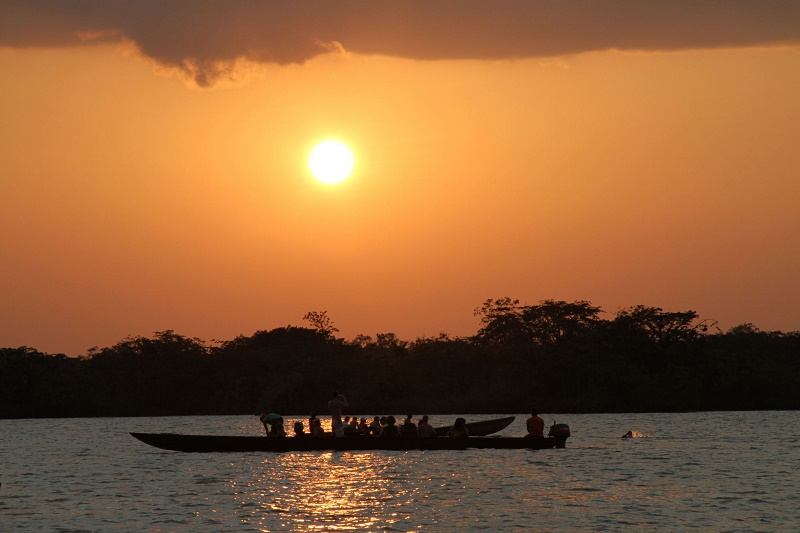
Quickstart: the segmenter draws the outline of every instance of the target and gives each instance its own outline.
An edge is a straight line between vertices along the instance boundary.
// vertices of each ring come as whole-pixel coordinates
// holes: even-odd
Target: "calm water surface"
[[[419,531],[622,530],[800,531],[800,411],[667,414],[542,415],[549,424],[553,418],[570,425],[573,435],[564,450],[515,450],[195,454],[161,451],[129,437],[128,431],[256,435],[263,431],[256,417],[197,417],[0,420],[0,531]],[[432,415],[433,425],[446,425],[458,416],[474,421],[498,415]],[[501,435],[524,435],[524,415],[517,415],[517,420]],[[650,438],[620,439],[630,429]]]

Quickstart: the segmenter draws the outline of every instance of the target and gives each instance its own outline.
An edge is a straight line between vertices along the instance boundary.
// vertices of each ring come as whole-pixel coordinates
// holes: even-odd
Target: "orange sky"
[[[692,309],[726,328],[749,321],[766,330],[800,330],[800,47],[793,41],[704,46],[651,44],[614,51],[585,47],[568,54],[520,53],[504,57],[421,57],[417,50],[373,49],[381,40],[353,37],[363,51],[353,51],[342,38],[338,53],[313,52],[296,63],[271,60],[239,62],[233,81],[221,74],[200,89],[165,54],[152,52],[130,36],[77,46],[59,40],[21,43],[7,25],[0,27],[0,347],[27,346],[79,356],[92,346],[108,346],[126,337],[168,329],[210,341],[302,322],[305,312],[326,310],[344,337],[392,331],[405,340],[435,334],[471,335],[480,327],[471,311],[488,298],[510,296],[530,305],[544,299],[586,299],[610,312],[639,303],[674,311]],[[331,137],[347,142],[357,159],[354,174],[341,185],[321,185],[308,173],[306,159],[315,142]],[[53,25],[36,26],[47,13],[44,7],[23,20],[45,34]]]

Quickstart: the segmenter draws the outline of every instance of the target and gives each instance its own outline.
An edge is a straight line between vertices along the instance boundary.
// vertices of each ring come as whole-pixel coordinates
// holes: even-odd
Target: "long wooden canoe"
[[[132,436],[145,443],[161,449],[185,452],[291,452],[328,451],[413,450],[512,449],[546,449],[556,447],[556,439],[549,437],[538,438],[518,437],[421,438],[415,437],[384,438],[363,436],[345,437],[296,437],[274,438],[259,436],[234,436],[192,435],[165,433],[137,433],[133,432]]]
[[[508,426],[515,420],[514,416],[513,416],[476,422],[465,423],[470,436],[486,436],[500,431],[504,429]],[[435,428],[438,435],[441,436],[446,436],[452,426]]]

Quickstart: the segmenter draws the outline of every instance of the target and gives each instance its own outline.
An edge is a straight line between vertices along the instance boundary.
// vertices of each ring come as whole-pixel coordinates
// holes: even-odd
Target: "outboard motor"
[[[565,448],[566,439],[570,436],[570,427],[566,424],[556,424],[554,420],[553,426],[551,426],[549,431],[548,436],[555,438],[556,448]]]

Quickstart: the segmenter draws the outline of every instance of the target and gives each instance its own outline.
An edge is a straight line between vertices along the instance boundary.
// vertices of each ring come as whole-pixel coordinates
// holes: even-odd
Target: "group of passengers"
[[[435,437],[439,436],[434,428],[430,425],[428,415],[424,415],[417,424],[412,420],[413,416],[409,414],[403,423],[398,425],[395,416],[389,415],[380,417],[375,416],[371,422],[364,418],[346,416],[342,418],[338,417],[332,420],[330,433],[337,437],[352,436],[373,436],[385,438],[402,437]],[[294,437],[319,437],[327,435],[320,420],[313,412],[308,421],[309,431],[307,431],[303,422],[298,420],[294,422],[293,427]],[[261,420],[264,426],[268,437],[287,437],[282,417],[261,414]],[[448,436],[457,437],[468,437],[464,419],[459,418],[453,428],[448,432]]]
[[[335,437],[354,436],[373,436],[385,438],[406,437],[421,437],[426,438],[439,436],[438,432],[430,425],[428,415],[424,415],[417,424],[413,423],[413,415],[408,415],[402,424],[398,425],[394,416],[375,416],[370,423],[364,418],[341,416],[342,407],[348,407],[346,398],[334,390],[329,405],[332,416],[331,431]],[[313,411],[308,421],[309,431],[306,432],[302,421],[296,421],[293,426],[294,437],[321,437],[326,435],[320,420]],[[268,437],[286,437],[282,416],[275,413],[263,414],[259,416]],[[535,407],[531,412],[531,417],[526,420],[527,437],[543,438],[544,422],[538,415],[538,411]],[[470,435],[464,418],[458,417],[447,432],[447,437],[465,438]]]
[[[371,422],[364,418],[346,416],[342,417],[342,408],[349,405],[345,397],[337,391],[334,390],[328,403],[332,416],[331,431],[335,437],[354,436],[374,436],[384,438],[407,437],[420,437],[427,438],[440,436],[430,424],[428,415],[423,415],[418,423],[413,422],[413,415],[407,415],[403,423],[398,425],[395,417],[391,415],[385,416],[374,416]],[[299,437],[320,437],[326,435],[320,419],[312,412],[308,422],[309,431],[306,433],[303,421],[296,421],[293,426],[294,436]],[[283,418],[275,413],[261,414],[260,419],[269,437],[286,437]],[[446,436],[460,438],[469,436],[465,419],[459,417],[448,431]]]

